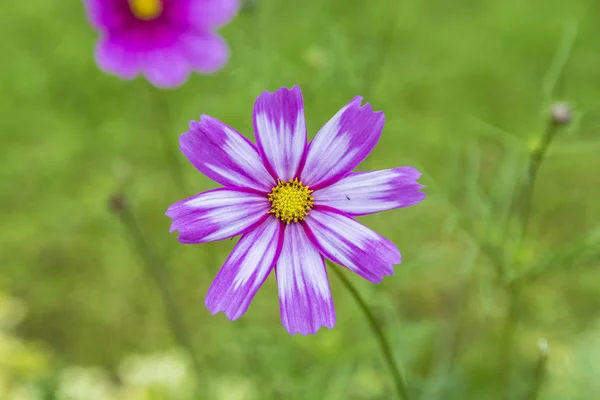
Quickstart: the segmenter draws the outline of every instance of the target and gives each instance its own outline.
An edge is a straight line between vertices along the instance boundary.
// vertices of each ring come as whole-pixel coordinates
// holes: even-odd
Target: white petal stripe
[[[380,283],[384,275],[393,275],[393,264],[401,264],[401,254],[393,243],[351,218],[336,210],[323,207],[319,207],[310,211],[305,224],[307,234],[311,240],[317,247],[321,253],[331,260],[353,271],[373,283]]]
[[[335,324],[335,313],[323,257],[317,250],[307,237],[300,223],[293,223],[286,226],[284,242],[281,255],[276,266],[276,271],[280,302],[281,316],[284,327],[292,334],[299,333],[304,335],[316,333],[321,326],[332,328]]]
[[[331,185],[313,193],[315,205],[322,205],[332,207],[352,215],[364,215],[396,208],[407,207],[418,203],[424,199],[426,195],[420,191],[424,186],[416,182],[421,175],[414,167],[404,167],[378,171],[352,173]]]
[[[235,320],[244,314],[253,298],[268,276],[280,254],[283,240],[283,223],[271,216],[255,229],[242,237],[235,247],[216,277],[210,287],[205,300],[205,304],[212,314],[223,311],[229,320]]]

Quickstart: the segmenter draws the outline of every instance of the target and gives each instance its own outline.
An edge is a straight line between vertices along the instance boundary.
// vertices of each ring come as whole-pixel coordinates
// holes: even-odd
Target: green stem
[[[158,288],[165,308],[165,313],[172,333],[179,345],[187,350],[192,361],[197,377],[199,386],[201,385],[202,369],[193,345],[191,338],[175,300],[172,292],[170,279],[167,268],[161,260],[153,252],[149,244],[145,239],[141,229],[134,216],[123,199],[118,209],[116,209],[131,241],[131,245],[140,256],[145,264],[148,272]]]
[[[537,400],[541,387],[546,375],[546,368],[548,357],[548,345],[546,341],[542,340],[539,345],[539,351],[540,349],[539,357],[533,372],[533,377],[531,386],[526,399],[531,400]]]
[[[151,112],[151,117],[154,122],[150,128],[155,130],[159,133],[161,144],[165,159],[169,168],[169,172],[174,183],[179,191],[181,196],[188,196],[190,192],[187,186],[182,167],[175,144],[177,143],[177,136],[169,134],[172,129],[171,119],[168,102],[165,97],[164,91],[162,91],[153,87],[149,87],[150,98],[151,102],[150,108]]]
[[[513,364],[513,356],[512,351],[514,344],[515,332],[518,320],[520,289],[516,284],[510,284],[508,292],[508,305],[503,326],[502,336],[499,348],[500,352],[500,365],[501,381],[503,390],[499,392],[502,400],[509,400],[511,397],[511,375]]]
[[[534,188],[540,167],[549,146],[558,131],[560,126],[550,119],[540,143],[531,154],[523,187],[521,210],[521,214],[524,233],[527,229],[531,210],[531,205]]]
[[[336,265],[331,268],[338,277],[344,286],[355,300],[363,312],[369,323],[380,347],[386,363],[394,381],[397,393],[399,399],[406,400],[410,399],[408,392],[407,386],[402,373],[398,364],[395,360],[392,353],[391,347],[382,330],[365,301],[354,286],[343,274]]]

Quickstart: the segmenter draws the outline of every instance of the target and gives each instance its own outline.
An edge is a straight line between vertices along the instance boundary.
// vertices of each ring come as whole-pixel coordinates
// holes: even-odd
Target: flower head
[[[132,79],[141,73],[155,86],[163,88],[179,86],[186,80],[190,72],[213,73],[220,69],[228,60],[228,47],[221,37],[214,33],[215,29],[229,22],[235,15],[239,7],[239,0],[84,0],[89,20],[101,35],[95,51],[96,60],[101,69],[124,79]]]
[[[417,181],[421,173],[411,167],[365,172],[351,172],[372,150],[380,137],[384,122],[383,112],[374,112],[369,104],[361,106],[362,97],[355,97],[323,126],[311,143],[307,143],[302,94],[297,86],[291,89],[283,88],[273,93],[263,92],[256,101],[253,116],[256,146],[229,126],[203,114],[200,122],[192,121],[188,132],[180,136],[181,151],[198,170],[224,187],[208,191],[173,204],[166,213],[173,219],[171,231],[179,231],[179,242],[190,244],[219,240],[242,235],[209,289],[205,302],[212,314],[223,311],[231,321],[244,314],[255,294],[274,268],[279,292],[282,323],[290,333],[313,334],[322,326],[332,328],[335,323],[335,312],[324,261],[325,257],[374,283],[380,282],[384,276],[393,274],[393,265],[401,262],[400,252],[393,243],[356,221],[353,217],[413,205],[426,197]]]

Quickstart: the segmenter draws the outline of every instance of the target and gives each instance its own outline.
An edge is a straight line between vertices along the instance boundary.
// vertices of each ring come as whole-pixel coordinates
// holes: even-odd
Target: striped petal
[[[229,320],[235,320],[244,314],[257,291],[265,281],[277,260],[281,251],[283,239],[283,223],[271,216],[255,229],[243,236],[237,244],[209,288],[205,301],[205,304],[212,314],[223,311]]]
[[[301,164],[304,160],[307,143],[307,139],[302,94],[299,87],[295,86],[291,89],[282,88],[273,93],[265,91],[256,99],[253,115],[254,129],[259,151],[269,171],[273,177],[288,181],[296,177]]]
[[[361,107],[362,97],[356,97],[343,108],[321,128],[309,146],[306,162],[301,173],[301,180],[313,189],[323,188],[345,176],[361,162],[374,148],[381,135],[385,119],[383,112],[373,112],[369,103]]]
[[[407,207],[418,203],[424,199],[426,194],[420,191],[424,186],[415,182],[422,174],[412,167],[399,168],[377,171],[352,173],[331,185],[313,193],[315,205],[323,205],[332,207],[354,216],[369,214],[397,208]]]
[[[255,146],[238,132],[225,124],[211,117],[203,115],[200,122],[192,121],[188,132],[180,136],[180,147],[182,152],[199,171],[216,182],[229,187],[246,187],[261,191],[268,192],[274,186],[275,182],[265,168]]]
[[[220,240],[236,236],[246,232],[265,219],[270,208],[270,204],[266,196],[245,190],[221,188],[202,193],[174,204],[168,209],[166,215],[172,218],[171,232],[176,231],[180,233],[178,240],[182,243],[193,244]]]
[[[384,276],[393,275],[393,264],[401,264],[401,256],[399,251],[393,243],[338,210],[325,207],[319,207],[310,211],[306,219],[305,229],[308,236],[323,255],[336,263],[346,267],[364,278],[374,283],[379,283]]]
[[[314,334],[323,326],[331,328],[335,325],[335,312],[323,257],[310,241],[299,223],[288,224],[285,231],[282,251],[276,266],[276,274],[279,293],[281,316],[283,324],[291,335],[298,333],[303,335]]]

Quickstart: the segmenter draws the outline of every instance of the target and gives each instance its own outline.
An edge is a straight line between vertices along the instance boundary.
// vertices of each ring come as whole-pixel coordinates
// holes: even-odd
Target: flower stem
[[[531,154],[529,161],[521,199],[521,213],[523,228],[524,232],[527,230],[531,209],[531,205],[534,188],[540,167],[550,143],[555,136],[560,126],[553,121],[550,120],[539,144]]]
[[[159,290],[164,306],[167,319],[172,333],[179,345],[187,350],[191,359],[198,381],[198,385],[201,386],[202,368],[196,353],[188,330],[174,298],[171,287],[171,283],[168,271],[161,259],[153,253],[152,249],[144,237],[143,233],[132,212],[126,203],[126,201],[121,197],[117,207],[113,206],[113,210],[119,215],[120,219],[124,226],[130,239],[132,247],[139,255],[146,266],[148,272]]]
[[[548,344],[545,339],[541,339],[539,343],[539,356],[535,368],[533,372],[533,376],[532,383],[530,389],[526,398],[529,400],[537,400],[541,387],[546,375],[546,369],[548,358],[549,352],[548,348]]]
[[[513,356],[512,351],[514,344],[515,332],[518,320],[520,289],[515,282],[508,287],[508,304],[503,325],[502,335],[499,348],[500,354],[500,376],[503,387],[503,390],[498,392],[501,394],[501,399],[508,400],[511,398],[511,375],[513,367]]]
[[[404,400],[410,400],[405,380],[398,364],[395,360],[392,353],[391,347],[382,330],[365,301],[354,286],[343,274],[336,265],[333,268],[331,268],[338,277],[344,286],[355,300],[363,312],[369,323],[380,347],[387,365],[394,381],[397,393],[399,399]]]
[[[174,145],[176,137],[169,134],[172,128],[171,118],[168,104],[164,92],[149,85],[150,101],[151,101],[150,110],[151,115],[154,122],[151,128],[155,130],[159,133],[161,144],[165,159],[169,168],[169,172],[174,183],[182,196],[186,196],[190,194],[184,176],[182,167],[178,155],[177,151]]]

